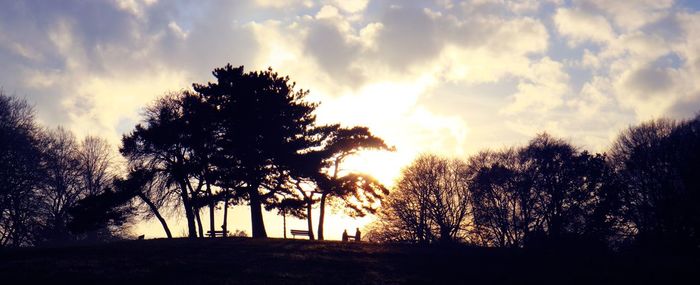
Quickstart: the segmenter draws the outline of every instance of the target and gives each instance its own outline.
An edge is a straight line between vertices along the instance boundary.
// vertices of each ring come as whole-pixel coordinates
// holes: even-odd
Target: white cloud
[[[144,17],[144,9],[158,2],[155,0],[114,0],[114,1],[118,8],[127,11],[135,16],[140,17]]]
[[[296,7],[301,6],[309,8],[313,6],[315,2],[308,0],[287,0],[283,1],[275,0],[254,0],[255,4],[262,7],[271,8],[278,8],[276,9],[285,8]]]
[[[66,126],[76,132],[79,136],[90,135],[97,135],[107,138],[114,145],[119,145],[123,126],[119,126],[121,122],[128,122],[134,124],[140,121],[141,110],[155,99],[171,91],[176,91],[183,86],[188,86],[185,74],[178,72],[173,72],[166,69],[161,69],[153,76],[141,73],[125,74],[107,78],[97,77],[90,78],[84,81],[76,88],[74,96],[68,97],[63,100],[63,105],[70,119]]]
[[[569,39],[569,44],[574,46],[587,41],[604,44],[613,40],[616,36],[614,31],[605,17],[600,15],[592,14],[582,10],[565,8],[559,8],[554,16],[554,20],[558,32]]]
[[[642,27],[650,23],[654,22],[667,15],[675,0],[646,0],[624,1],[588,0],[579,0],[577,4],[588,8],[592,8],[603,13],[612,19],[616,26],[621,28],[627,31],[631,31]]]
[[[331,0],[330,3],[332,3],[343,10],[349,13],[356,13],[361,12],[366,9],[367,6],[369,2],[369,0]]]
[[[513,96],[513,102],[503,109],[506,114],[531,113],[545,113],[563,105],[564,101],[563,96],[569,92],[569,77],[567,73],[563,71],[563,64],[546,57],[530,66],[531,73],[522,80],[520,82],[517,87],[518,91]]]

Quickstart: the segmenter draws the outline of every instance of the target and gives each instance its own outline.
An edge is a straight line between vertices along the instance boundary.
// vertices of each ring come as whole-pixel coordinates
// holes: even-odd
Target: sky
[[[36,107],[38,121],[47,126],[64,126],[80,136],[101,135],[117,147],[122,134],[131,130],[141,118],[143,107],[165,93],[191,88],[191,84],[213,81],[212,70],[230,63],[253,71],[270,67],[295,81],[298,87],[311,90],[309,99],[321,103],[317,111],[319,122],[366,126],[396,148],[396,152],[368,152],[347,162],[346,171],[366,171],[391,186],[403,168],[418,154],[428,152],[462,159],[481,150],[524,144],[537,133],[546,131],[594,152],[604,152],[620,131],[630,125],[658,117],[687,118],[700,112],[700,55],[700,0],[641,0],[619,1],[595,0],[474,0],[470,1],[308,0],[251,0],[229,1],[161,0],[101,0],[87,1],[1,0],[0,19],[0,86],[5,94],[24,98]],[[329,219],[329,237],[365,224],[372,219],[352,220],[339,212]],[[233,210],[233,226],[250,232],[246,207]],[[281,236],[281,218],[266,214],[267,231],[274,236]],[[141,224],[137,230],[162,235],[152,222]],[[293,220],[291,227],[303,227],[304,222]]]

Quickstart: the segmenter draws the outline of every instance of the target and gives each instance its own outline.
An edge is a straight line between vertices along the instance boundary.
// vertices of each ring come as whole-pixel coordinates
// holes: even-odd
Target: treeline
[[[496,151],[483,151],[465,160],[443,158],[429,154],[421,156],[405,169],[395,188],[386,199],[375,223],[370,226],[369,237],[376,241],[423,243],[465,243],[484,246],[509,247],[618,248],[622,247],[697,248],[700,244],[700,122],[699,115],[696,119],[679,121],[660,119],[633,126],[622,132],[606,154],[594,154],[547,134],[539,134],[525,146],[508,148]]]
[[[207,230],[228,233],[227,213],[230,206],[246,203],[250,208],[253,238],[267,237],[262,214],[264,209],[308,220],[310,238],[323,239],[325,210],[329,204],[346,209],[349,214],[361,216],[375,211],[388,190],[371,176],[341,170],[344,160],[362,150],[392,150],[383,140],[371,134],[368,128],[317,124],[314,112],[318,104],[305,101],[308,91],[297,90],[294,83],[272,71],[249,72],[228,65],[213,72],[216,82],[193,84],[193,88],[164,96],[145,108],[142,122],[123,137],[119,150],[127,162],[115,172],[108,145],[101,139],[90,137],[78,145],[73,135],[65,130],[47,131],[35,124],[33,111],[24,101],[0,94],[0,232],[2,246],[21,246],[119,237],[124,225],[140,216],[154,217],[160,222],[167,237],[174,236],[167,222],[167,216],[185,215],[188,237],[205,237]],[[319,207],[318,228],[314,232],[311,212],[313,207]],[[217,209],[224,210],[221,226],[214,221]],[[203,225],[201,215],[208,215],[209,225]]]
[[[378,214],[366,237],[376,241],[423,243],[460,243],[500,247],[533,247],[556,246],[586,248],[638,246],[697,248],[700,244],[700,116],[688,121],[655,120],[624,130],[606,154],[593,154],[563,140],[541,133],[524,146],[479,153],[463,161],[424,154],[407,167],[391,192],[370,175],[343,171],[343,161],[363,150],[394,150],[367,128],[317,124],[314,112],[318,105],[305,100],[309,90],[296,89],[295,83],[271,70],[251,72],[229,65],[214,70],[215,81],[161,97],[145,108],[142,121],[123,137],[119,149],[125,163],[116,163],[104,138],[88,137],[78,142],[73,134],[61,128],[50,130],[37,125],[32,108],[25,101],[0,94],[0,246],[20,246],[122,238],[129,224],[143,218],[157,218],[167,238],[174,236],[166,220],[181,214],[187,222],[187,237],[205,237],[209,231],[228,232],[228,209],[236,204],[249,206],[253,238],[267,237],[262,210],[306,220],[311,239],[323,239],[326,208],[334,205],[353,215]],[[312,208],[318,208],[318,229],[313,228]],[[216,221],[216,211],[223,211],[223,221]],[[208,216],[208,225],[203,223],[202,215]]]
[[[84,199],[107,193],[114,174],[114,167],[110,148],[105,140],[95,137],[87,137],[79,142],[72,133],[62,128],[52,129],[41,128],[35,122],[32,110],[24,101],[0,94],[0,246],[15,246],[41,244],[51,242],[65,242],[75,239],[111,239],[120,236],[120,227],[128,219],[115,219],[88,232],[71,228],[71,209]]]

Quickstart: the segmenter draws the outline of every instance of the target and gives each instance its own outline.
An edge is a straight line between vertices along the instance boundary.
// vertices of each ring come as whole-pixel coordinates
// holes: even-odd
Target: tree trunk
[[[181,197],[183,201],[183,205],[185,212],[186,217],[188,224],[188,238],[196,238],[197,234],[195,222],[195,216],[191,207],[187,187],[184,181],[180,181],[181,191]]]
[[[225,237],[227,237],[227,227],[228,201],[228,189],[226,189],[224,195],[225,195],[224,200],[224,208],[222,229],[224,238]]]
[[[197,208],[194,212],[196,217],[197,225],[199,233],[199,237],[204,237],[203,227],[200,215],[200,212],[201,208]]]
[[[283,238],[286,239],[287,239],[286,226],[286,214],[283,214]]]
[[[209,217],[210,221],[209,222],[210,226],[210,230],[212,233],[216,230],[215,227],[215,208],[216,204],[213,198],[213,197],[210,185],[207,181],[206,188],[207,186],[207,194],[209,197]],[[216,236],[212,234],[212,239]]]
[[[324,240],[324,225],[325,209],[325,205],[327,194],[328,193],[323,193],[321,196],[319,214],[318,230],[317,232],[318,236],[318,240]]]
[[[251,215],[252,235],[253,238],[267,238],[264,222],[262,214],[262,207],[258,191],[257,186],[249,189]]]
[[[309,234],[309,238],[310,240],[314,240],[313,226],[312,219],[312,206],[310,200],[307,204],[307,223]]]
[[[164,218],[159,212],[157,208],[154,203],[143,194],[138,194],[139,198],[146,203],[157,219],[158,219],[162,226],[166,234],[167,238],[171,239],[172,235],[170,230],[165,219]]]

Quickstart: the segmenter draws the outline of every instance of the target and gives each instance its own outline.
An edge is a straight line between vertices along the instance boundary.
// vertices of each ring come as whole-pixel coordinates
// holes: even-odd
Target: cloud
[[[507,106],[503,111],[508,114],[513,114],[525,112],[545,113],[564,104],[564,100],[563,96],[569,92],[569,78],[568,74],[564,72],[562,64],[546,57],[530,66],[531,73],[517,85],[518,92],[513,95],[513,102]]]
[[[269,8],[278,8],[276,9],[284,8],[288,8],[298,6],[310,7],[314,5],[313,1],[307,0],[289,0],[285,1],[269,0],[254,0],[255,4],[262,7]]]
[[[554,16],[554,20],[558,32],[562,35],[569,39],[569,45],[574,46],[588,41],[601,44],[605,44],[615,39],[616,35],[613,29],[606,18],[600,15],[589,13],[583,10],[566,8],[559,8]]]
[[[351,1],[341,0],[331,0],[333,1],[329,1],[338,7],[339,7],[343,10],[350,13],[356,13],[361,12],[366,9],[367,6],[369,2],[369,0],[355,0]]]
[[[451,1],[269,1],[265,0],[200,2],[187,0],[171,1],[135,0],[69,1],[58,3],[33,0],[6,4],[0,12],[0,59],[6,68],[0,69],[0,83],[8,91],[24,95],[37,104],[40,118],[47,123],[67,125],[81,133],[94,132],[115,138],[136,119],[141,105],[164,92],[188,87],[190,83],[211,81],[210,71],[229,62],[252,69],[274,68],[311,90],[312,98],[321,102],[319,119],[366,125],[402,146],[404,161],[416,152],[428,150],[464,154],[495,144],[519,142],[536,131],[550,130],[600,148],[617,128],[652,116],[691,114],[700,101],[700,84],[695,80],[700,74],[700,20],[697,12],[672,1],[610,1],[584,0],[565,1],[499,0]]]
[[[404,72],[413,64],[424,63],[438,54],[441,46],[441,40],[437,35],[437,28],[435,23],[424,10],[412,7],[394,7],[388,9],[382,17],[382,23],[383,27],[378,36],[378,47],[379,53],[376,59],[389,65],[394,69]]]
[[[612,19],[616,26],[626,31],[631,31],[642,27],[658,20],[670,13],[674,0],[647,0],[625,1],[586,0],[581,0],[576,3],[592,12],[602,14]]]

